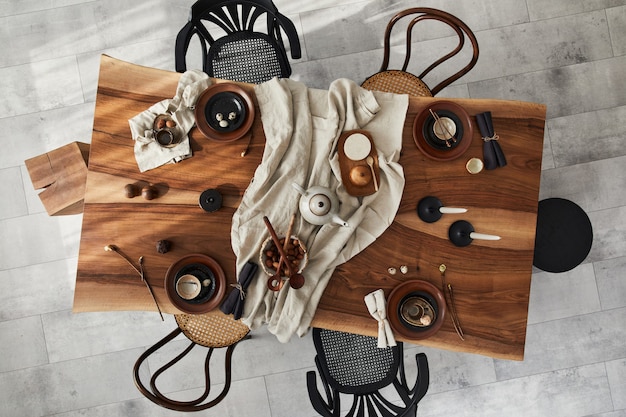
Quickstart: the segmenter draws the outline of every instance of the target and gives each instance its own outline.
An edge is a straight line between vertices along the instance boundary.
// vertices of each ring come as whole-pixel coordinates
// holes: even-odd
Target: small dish
[[[349,134],[345,139],[343,145],[343,149],[345,156],[349,159],[353,161],[357,161],[364,160],[370,153],[372,147],[371,140],[366,136],[362,133],[356,133]]]
[[[447,310],[444,296],[440,289],[427,281],[419,280],[411,280],[403,283],[394,288],[388,297],[388,319],[393,330],[406,338],[416,340],[428,338],[436,333],[441,327],[445,319]],[[426,323],[421,321],[422,317],[430,317],[430,322]]]
[[[172,264],[166,273],[164,282],[165,290],[169,300],[176,308],[185,313],[192,314],[203,314],[212,310],[218,306],[224,297],[226,290],[226,277],[224,272],[218,263],[212,258],[206,255],[200,254],[192,254],[183,257]],[[184,298],[180,293],[179,284],[180,280],[187,280],[196,281],[192,278],[188,277],[190,275],[200,283],[201,287],[197,295],[192,295],[193,291],[185,292],[186,296],[191,296],[191,298]]]
[[[219,83],[208,87],[200,96],[196,104],[194,112],[197,127],[204,136],[212,140],[223,142],[230,142],[241,138],[248,132],[252,125],[255,117],[255,110],[252,98],[242,87],[233,83]]]
[[[413,138],[419,150],[426,156],[434,160],[443,161],[448,161],[456,159],[464,153],[471,146],[473,135],[473,129],[469,115],[463,108],[455,103],[447,101],[436,101],[424,108],[414,119],[413,132]],[[445,135],[437,129],[440,126],[449,126],[451,122],[454,124],[455,129],[454,135],[456,140],[445,140]],[[435,117],[433,117],[432,112],[441,120],[440,124],[436,123]]]
[[[370,133],[364,130],[351,130],[343,133],[339,138],[337,147],[338,157],[341,172],[342,182],[347,192],[353,196],[365,196],[373,194],[376,190],[376,185],[380,185],[380,176],[377,152],[372,139]],[[372,168],[368,165],[367,160],[368,156],[372,158]]]

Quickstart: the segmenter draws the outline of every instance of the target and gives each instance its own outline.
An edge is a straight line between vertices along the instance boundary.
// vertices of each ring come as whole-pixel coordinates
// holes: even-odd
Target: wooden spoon
[[[281,272],[283,264],[286,259],[281,255],[279,261],[276,272],[274,275],[269,278],[267,284],[269,289],[273,291],[279,291],[283,285],[282,274]],[[295,212],[291,217],[284,243],[283,249],[286,250],[292,231],[296,216]]]
[[[379,187],[378,186],[378,182],[375,174],[374,167],[374,158],[370,155],[366,158],[366,162],[370,168],[371,171],[374,184],[375,191],[378,191]]]

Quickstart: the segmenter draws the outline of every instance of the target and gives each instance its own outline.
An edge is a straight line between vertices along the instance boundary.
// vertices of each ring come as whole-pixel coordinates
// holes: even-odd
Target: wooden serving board
[[[351,130],[343,133],[339,139],[337,148],[342,180],[347,192],[353,196],[365,196],[370,195],[376,192],[376,188],[373,179],[375,178],[378,185],[380,186],[380,177],[377,151],[372,139],[370,133],[364,130]],[[352,134],[362,133],[371,142],[371,148],[368,156],[373,156],[373,169],[370,168],[365,159],[355,161],[347,157],[345,153],[344,146],[346,141]],[[359,183],[358,179],[355,181],[356,178],[362,178],[363,183]]]

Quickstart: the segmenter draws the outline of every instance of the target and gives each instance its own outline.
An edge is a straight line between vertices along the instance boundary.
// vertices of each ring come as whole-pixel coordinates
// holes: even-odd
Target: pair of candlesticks
[[[459,220],[451,224],[448,234],[451,242],[457,246],[461,247],[469,245],[474,239],[479,240],[489,240],[493,241],[501,239],[500,236],[476,232],[472,224],[464,220]],[[466,208],[444,207],[442,202],[436,197],[432,196],[428,196],[421,199],[418,204],[417,209],[417,213],[421,220],[428,223],[433,223],[439,220],[443,214],[461,214],[467,212]]]

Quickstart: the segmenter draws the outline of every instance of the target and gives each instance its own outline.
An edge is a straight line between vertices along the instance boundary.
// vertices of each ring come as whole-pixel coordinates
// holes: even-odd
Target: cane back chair
[[[416,355],[418,375],[414,385],[411,389],[407,384],[403,359],[403,344],[399,343],[394,347],[377,348],[377,338],[315,328],[312,333],[317,354],[315,361],[325,394],[325,399],[318,390],[315,371],[307,371],[307,386],[310,400],[314,408],[321,416],[332,417],[340,417],[342,409],[348,410],[344,416],[349,417],[382,416],[386,417],[399,416],[415,416],[419,402],[427,392],[429,383],[429,373],[426,355],[422,353]],[[341,397],[349,399],[352,397],[352,403],[347,407],[341,407]],[[384,387],[386,398],[380,393]],[[396,398],[388,398],[391,393]]]
[[[147,350],[139,357],[134,366],[133,373],[135,384],[141,393],[152,402],[169,409],[186,412],[203,410],[214,406],[225,398],[230,388],[231,382],[231,363],[233,351],[238,342],[247,337],[250,329],[241,322],[219,312],[215,312],[202,315],[179,314],[174,316],[178,327],[169,334]],[[205,390],[196,400],[180,401],[167,397],[158,389],[156,384],[157,378],[187,355],[197,345],[208,348],[204,363]],[[151,377],[148,386],[142,381],[140,374],[141,365],[153,354],[179,335],[182,332],[190,341],[189,346],[170,361],[155,371]],[[207,402],[210,392],[210,359],[215,348],[226,348],[225,361],[225,379],[224,386],[219,394]]]
[[[286,35],[292,58],[298,60],[301,56],[300,42],[293,22],[279,12],[271,0],[198,0],[191,8],[189,20],[177,35],[175,53],[176,71],[183,72],[187,69],[187,55],[190,44],[195,35],[199,40],[202,54],[202,70],[210,76],[239,82],[260,83],[275,77],[288,78],[291,74],[291,68],[287,54],[287,49],[283,40],[283,33]]]
[[[478,59],[479,53],[478,43],[474,34],[464,22],[449,13],[434,8],[411,8],[397,13],[387,25],[384,37],[384,58],[379,72],[366,79],[362,84],[365,89],[390,92],[400,94],[408,94],[414,96],[434,96],[444,88],[470,71],[475,65]],[[438,59],[417,76],[406,71],[411,57],[413,27],[418,23],[433,20],[441,22],[451,27],[459,38],[457,46],[445,55]],[[463,51],[466,39],[471,43],[472,50],[472,56],[468,64],[455,73],[431,88],[423,81],[424,77],[441,64]],[[406,37],[406,53],[403,65],[401,70],[388,69],[390,59],[391,45],[390,37],[395,26],[399,21],[406,21],[405,17],[412,19],[408,23]]]

